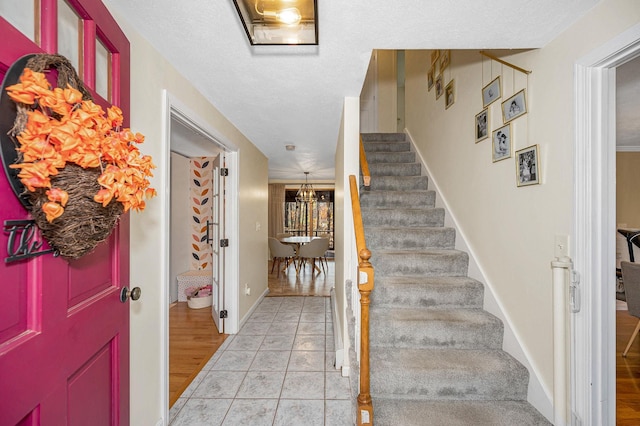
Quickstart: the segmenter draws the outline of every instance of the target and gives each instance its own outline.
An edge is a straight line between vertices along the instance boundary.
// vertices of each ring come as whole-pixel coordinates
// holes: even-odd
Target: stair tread
[[[483,288],[482,283],[472,278],[465,276],[451,276],[435,277],[420,275],[410,276],[412,275],[404,275],[402,276],[393,276],[381,277],[380,280],[376,280],[377,284],[392,285],[416,285],[438,287],[448,287],[455,286],[476,287]]]
[[[421,231],[446,232],[451,232],[454,228],[442,226],[422,226],[371,226],[367,227],[367,232],[382,231],[404,231],[408,232]]]
[[[439,376],[448,375],[453,371],[460,375],[492,374],[498,371],[508,371],[515,374],[517,370],[526,372],[526,368],[504,351],[497,349],[468,349],[446,348],[392,348],[371,346],[371,359],[375,364],[376,368],[371,370],[371,375],[384,374],[397,374],[400,370],[414,374],[418,372],[425,372]]]
[[[455,256],[462,255],[467,256],[467,253],[463,251],[455,249],[444,249],[430,248],[428,249],[414,249],[409,251],[405,251],[397,249],[375,249],[370,251],[375,255],[396,255],[407,256],[411,254],[419,256],[425,255],[438,256]]]
[[[480,426],[543,426],[552,424],[528,403],[524,401],[506,401],[502,400],[474,401],[431,401],[388,398],[374,398],[374,420],[376,425],[383,426],[401,425],[408,426],[467,426],[471,425]]]
[[[420,308],[405,308],[393,309],[372,307],[370,310],[370,317],[372,322],[398,321],[419,322],[428,321],[430,326],[437,322],[453,322],[459,324],[464,322],[473,323],[481,323],[501,325],[501,321],[495,316],[480,308],[452,308],[442,309]]]

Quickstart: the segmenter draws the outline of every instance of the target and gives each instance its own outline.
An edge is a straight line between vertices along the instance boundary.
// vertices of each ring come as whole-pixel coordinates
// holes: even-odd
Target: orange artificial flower
[[[60,204],[53,202],[48,202],[43,204],[42,209],[45,212],[47,221],[51,223],[55,219],[63,214],[64,208]]]
[[[8,94],[14,101],[36,106],[27,112],[27,122],[24,130],[17,136],[22,163],[9,166],[20,170],[18,176],[27,189],[33,192],[40,188],[50,188],[46,193],[50,201],[42,206],[50,222],[62,214],[69,198],[69,194],[58,188],[51,188],[51,179],[70,162],[84,168],[101,168],[102,172],[98,179],[101,188],[94,196],[94,200],[106,207],[113,199],[123,204],[124,209],[144,210],[145,200],[158,194],[150,187],[149,177],[153,176],[151,171],[154,167],[150,156],[142,156],[135,145],[144,142],[144,136],[129,129],[122,129],[123,117],[121,109],[116,106],[109,107],[106,112],[91,100],[83,100],[81,92],[71,87],[52,89],[44,74],[25,69],[18,83],[7,88]]]
[[[67,192],[59,188],[53,188],[51,189],[46,191],[46,195],[47,195],[49,200],[53,202],[57,202],[61,204],[62,207],[65,207],[68,201],[69,196]]]

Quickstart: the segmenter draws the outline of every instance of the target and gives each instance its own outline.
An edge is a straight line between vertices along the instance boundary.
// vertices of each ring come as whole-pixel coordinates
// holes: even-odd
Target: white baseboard
[[[335,359],[335,363],[334,367],[337,369],[342,369],[344,365],[344,346],[343,342],[342,333],[340,329],[335,325],[339,325],[339,321],[337,309],[337,300],[335,294],[335,287],[330,290],[330,296],[332,316],[333,331],[334,339]],[[343,372],[342,376],[345,376],[344,371]]]
[[[239,328],[238,326],[238,331],[241,329],[251,315],[255,310],[260,303],[266,296],[269,292],[269,291],[268,287],[260,296],[245,315],[240,321]]]

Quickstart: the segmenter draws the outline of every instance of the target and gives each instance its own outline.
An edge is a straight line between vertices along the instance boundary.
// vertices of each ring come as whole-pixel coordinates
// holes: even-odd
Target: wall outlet
[[[256,222],[255,225],[255,229],[256,231],[260,231],[261,229],[261,224],[260,222]]]
[[[248,287],[248,283],[245,283],[245,286],[244,291],[245,295],[249,296],[251,292],[251,290],[249,286]]]

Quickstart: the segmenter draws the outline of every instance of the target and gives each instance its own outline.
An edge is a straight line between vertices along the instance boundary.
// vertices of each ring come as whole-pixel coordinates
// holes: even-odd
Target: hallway
[[[229,336],[170,410],[170,425],[298,425],[328,425],[335,426],[352,424],[349,380],[334,368],[334,345],[330,301],[329,297],[268,297],[263,300],[237,335]]]

